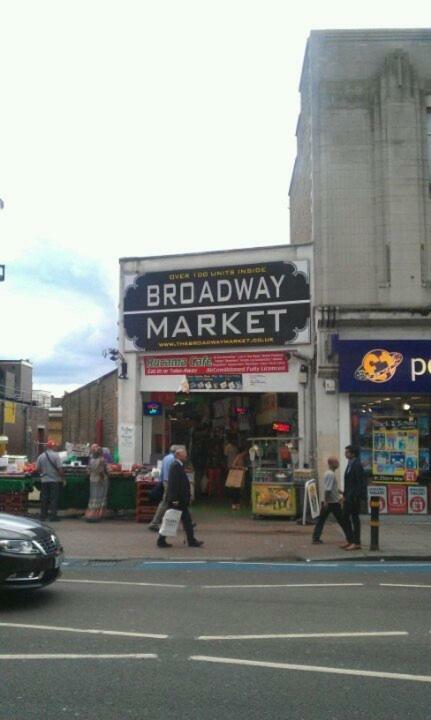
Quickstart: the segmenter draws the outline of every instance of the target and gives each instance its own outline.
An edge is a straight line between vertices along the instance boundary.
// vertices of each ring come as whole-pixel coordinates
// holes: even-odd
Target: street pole
[[[370,551],[379,551],[379,515],[380,501],[378,497],[371,497],[370,502],[371,513],[370,522],[371,533],[370,542]]]

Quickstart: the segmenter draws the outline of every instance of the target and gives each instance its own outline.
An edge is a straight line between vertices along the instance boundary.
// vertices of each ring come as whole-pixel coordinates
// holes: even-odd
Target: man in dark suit
[[[167,501],[169,508],[177,509],[182,511],[181,519],[187,537],[188,545],[192,547],[199,547],[203,545],[203,541],[198,541],[194,536],[193,525],[188,507],[191,499],[190,482],[185,469],[185,463],[187,459],[187,450],[183,447],[178,447],[175,452],[175,459],[169,470],[167,494]],[[165,535],[158,534],[157,546],[163,548],[172,546],[166,542]]]
[[[344,474],[344,493],[343,514],[347,543],[341,547],[347,550],[357,550],[361,549],[360,531],[360,520],[359,516],[361,499],[364,491],[364,471],[359,459],[357,450],[353,446],[349,445],[345,447],[345,456],[348,462]]]

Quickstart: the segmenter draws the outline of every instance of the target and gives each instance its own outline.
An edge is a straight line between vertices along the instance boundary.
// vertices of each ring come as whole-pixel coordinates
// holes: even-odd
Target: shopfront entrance
[[[285,437],[296,436],[298,464],[308,463],[312,454],[312,359],[313,355],[310,287],[312,247],[278,246],[155,258],[125,258],[120,261],[121,310],[120,315],[120,351],[127,368],[127,379],[118,388],[119,454],[122,462],[154,465],[172,443],[186,445],[194,465],[202,469],[204,456],[206,466],[220,464],[220,449],[230,437],[238,448],[249,438],[282,432],[275,424],[293,429]],[[161,403],[151,408],[144,403]]]
[[[351,436],[352,442],[359,450],[362,464],[381,501],[381,511],[392,513],[427,513],[431,496],[429,490],[431,481],[430,468],[431,442],[431,377],[429,360],[431,348],[430,342],[409,340],[399,341],[352,340],[338,342],[340,366],[340,391],[349,393]]]
[[[278,457],[271,458],[274,465],[298,464],[298,393],[235,393],[199,392],[187,394],[182,393],[154,392],[143,394],[144,425],[146,429],[146,441],[150,462],[156,464],[172,444],[186,445],[195,476],[197,493],[221,494],[229,467],[238,453],[251,450],[253,437],[277,438],[278,442],[271,445],[271,452],[276,453]],[[160,414],[151,418],[151,435],[146,411],[156,404]]]

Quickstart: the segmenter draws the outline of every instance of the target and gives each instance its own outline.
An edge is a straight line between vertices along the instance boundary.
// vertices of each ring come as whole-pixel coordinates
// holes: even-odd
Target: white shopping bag
[[[177,533],[179,523],[182,515],[182,511],[173,509],[169,509],[164,513],[162,524],[159,531],[159,535],[174,537]]]

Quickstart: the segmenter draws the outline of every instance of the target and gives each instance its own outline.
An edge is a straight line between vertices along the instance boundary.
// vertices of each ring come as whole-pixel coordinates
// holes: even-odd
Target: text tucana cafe
[[[229,441],[238,448],[253,444],[253,438],[275,438],[280,446],[285,441],[297,466],[309,465],[311,456],[310,375],[312,355],[310,281],[311,249],[307,246],[280,246],[265,248],[146,258],[120,259],[120,351],[127,365],[127,378],[119,383],[119,454],[122,462],[155,465],[172,444],[186,444],[192,466],[216,466],[225,463],[223,449]]]

